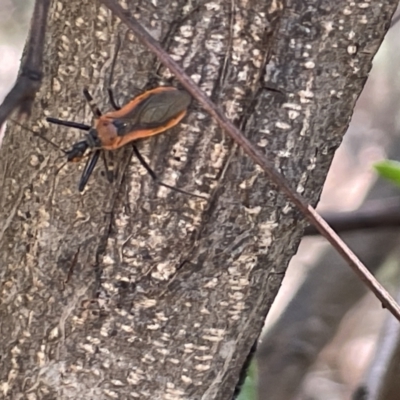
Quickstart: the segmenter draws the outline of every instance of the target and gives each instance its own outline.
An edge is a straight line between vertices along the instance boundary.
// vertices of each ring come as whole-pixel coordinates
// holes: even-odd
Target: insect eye
[[[123,133],[125,129],[128,125],[126,122],[123,122],[119,120],[114,120],[112,123],[116,129],[118,133],[119,134],[123,134]]]
[[[111,123],[118,129],[120,129],[126,127],[127,124],[119,120],[115,120]]]

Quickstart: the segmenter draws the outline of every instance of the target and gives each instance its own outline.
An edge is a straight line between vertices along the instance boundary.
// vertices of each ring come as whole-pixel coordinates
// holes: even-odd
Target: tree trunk
[[[163,399],[230,399],[248,352],[258,336],[292,254],[296,251],[304,225],[302,216],[194,102],[184,122],[167,133],[138,144],[162,181],[209,197],[208,202],[155,186],[133,155],[129,146],[112,154],[117,180],[110,186],[98,166],[83,196],[77,190],[80,167],[71,164],[61,169],[60,155],[50,145],[10,124],[0,153],[1,205],[0,211],[1,315],[2,361],[0,365],[1,389],[5,398],[87,399],[118,398]],[[263,149],[296,190],[316,205],[331,159],[345,131],[355,102],[368,75],[372,59],[384,35],[397,2],[376,3],[320,2],[279,1],[153,2],[127,0],[128,9],[146,27],[253,142]],[[105,92],[118,34],[123,40],[113,83],[119,104],[124,104],[155,75],[157,60],[105,9],[94,1],[60,0],[51,5],[44,69],[46,74],[29,127],[39,127],[44,134],[66,148],[83,135],[63,127],[47,128],[43,118],[49,116],[89,123],[92,117],[80,92],[87,85],[104,112],[110,108]]]

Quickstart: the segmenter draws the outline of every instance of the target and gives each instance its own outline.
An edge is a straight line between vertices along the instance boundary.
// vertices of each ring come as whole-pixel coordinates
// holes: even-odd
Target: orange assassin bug
[[[68,162],[81,161],[88,149],[93,153],[85,167],[79,185],[79,191],[83,191],[86,184],[103,150],[114,150],[134,141],[161,133],[178,124],[186,114],[191,98],[187,92],[168,86],[162,86],[147,91],[136,97],[122,108],[117,106],[110,91],[110,101],[116,110],[102,115],[97,106],[93,103],[93,99],[86,88],[83,94],[89,103],[95,116],[94,127],[76,122],[60,120],[55,118],[45,118],[48,122],[87,131],[86,138],[74,144],[70,150],[64,151]],[[156,176],[140,154],[137,147],[133,145],[134,152],[141,163],[157,183],[177,191],[187,193],[158,181]]]
[[[47,122],[87,131],[86,138],[74,144],[70,150],[62,150],[67,158],[67,162],[74,162],[79,161],[88,154],[89,156],[78,186],[79,191],[83,191],[101,153],[102,155],[108,179],[112,180],[108,170],[104,151],[117,149],[131,143],[136,156],[155,182],[170,189],[197,197],[202,197],[171,186],[159,181],[156,175],[144,159],[133,142],[137,140],[155,135],[163,132],[178,124],[184,117],[191,102],[191,97],[186,91],[170,86],[161,86],[147,91],[135,97],[124,106],[119,107],[110,88],[116,60],[120,45],[120,41],[118,37],[116,52],[113,59],[109,81],[109,87],[108,92],[110,103],[115,110],[104,114],[98,108],[88,90],[84,89],[83,94],[90,106],[95,119],[93,126],[71,121],[66,121],[55,118],[46,118]]]

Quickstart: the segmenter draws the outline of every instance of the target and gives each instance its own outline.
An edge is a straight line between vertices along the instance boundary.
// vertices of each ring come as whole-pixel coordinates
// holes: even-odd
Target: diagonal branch
[[[44,41],[47,22],[47,16],[51,0],[36,0],[33,15],[31,20],[31,24],[28,42],[26,46],[27,52],[22,61],[21,72],[14,86],[5,98],[3,102],[0,106],[0,125],[1,127],[10,115],[15,109],[19,109],[20,115],[29,115],[35,98],[36,93],[40,88],[42,77],[42,68]]]
[[[115,0],[99,0],[109,9],[135,34],[137,38],[153,52],[167,68],[171,70],[186,89],[233,139],[237,144],[241,146],[248,156],[261,167],[273,183],[277,185],[299,209],[316,229],[326,238],[365,284],[391,313],[400,321],[400,307],[390,295],[361,262],[326,222],[305,199],[294,191],[282,176],[264,156],[226,117],[223,113],[198,87],[175,61],[165,52],[157,41],[145,30],[129,12],[124,10]]]
[[[382,199],[378,201],[370,201],[356,210],[347,212],[332,212],[322,213],[323,217],[336,232],[347,232],[356,230],[377,229],[381,228],[400,227],[400,198],[390,198],[388,199]],[[305,228],[304,235],[316,235],[318,232],[313,225]]]

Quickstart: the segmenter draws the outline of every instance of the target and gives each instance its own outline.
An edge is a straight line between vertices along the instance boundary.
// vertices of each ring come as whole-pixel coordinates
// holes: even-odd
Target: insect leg
[[[108,164],[105,152],[103,150],[102,152],[102,157],[105,169],[105,170],[109,183],[112,183],[114,179],[113,172],[108,168]]]
[[[86,164],[79,183],[78,189],[81,193],[83,191],[95,167],[97,163],[99,157],[102,150],[98,148],[92,155],[88,160]]]
[[[120,110],[121,108],[117,103],[114,96],[112,89],[111,90],[113,76],[114,74],[115,66],[117,58],[121,44],[121,40],[119,35],[118,34],[115,52],[113,59],[109,78],[107,91],[108,93],[109,99],[112,106],[115,110]]]
[[[90,94],[87,88],[84,88],[83,93],[83,94],[91,109],[95,117],[95,118],[99,118],[102,114],[98,107],[94,101],[93,97]]]
[[[50,117],[46,118],[46,121],[51,123],[64,126],[78,129],[88,131],[90,130],[90,126],[84,124],[71,121],[67,121],[58,119],[56,118],[55,118]]]
[[[109,98],[109,100],[113,108],[117,111],[121,109],[121,107],[117,104],[115,99],[114,96],[113,92],[111,88],[108,88],[107,90]]]
[[[161,181],[159,179],[155,173],[144,159],[137,148],[135,144],[131,143],[135,154],[139,161],[149,174],[156,184],[163,186],[180,193],[199,198],[203,199],[207,199],[205,197],[191,193],[164,183]]]

